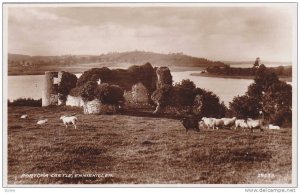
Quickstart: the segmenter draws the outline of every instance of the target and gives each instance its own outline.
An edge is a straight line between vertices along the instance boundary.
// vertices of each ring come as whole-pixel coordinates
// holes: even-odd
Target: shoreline
[[[213,78],[217,78],[232,79],[254,79],[254,76],[242,76],[238,75],[240,76],[224,75],[219,75],[204,73],[192,73],[189,75],[194,76],[209,77]],[[280,77],[279,75],[279,79],[283,81],[290,82],[292,82],[292,77]]]

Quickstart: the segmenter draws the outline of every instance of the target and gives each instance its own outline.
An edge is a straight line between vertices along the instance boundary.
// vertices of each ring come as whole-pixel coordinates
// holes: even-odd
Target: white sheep
[[[44,120],[39,120],[37,123],[37,125],[43,125],[47,123],[48,121],[48,119],[42,119]]]
[[[61,115],[60,120],[62,120],[66,127],[67,129],[68,127],[69,124],[73,124],[75,129],[76,129],[76,125],[77,119],[75,116],[62,116]]]
[[[26,114],[24,114],[19,118],[23,119],[27,119],[28,117],[28,115]]]
[[[248,126],[245,120],[243,119],[237,119],[235,122],[235,129],[239,128],[246,129],[248,128]]]
[[[269,124],[268,127],[270,130],[280,130],[280,127],[276,125]]]

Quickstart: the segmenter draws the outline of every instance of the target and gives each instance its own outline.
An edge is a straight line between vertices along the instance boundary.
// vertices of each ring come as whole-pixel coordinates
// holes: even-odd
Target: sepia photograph
[[[293,192],[289,187],[296,187],[297,181],[297,3],[3,3],[3,132],[3,187],[48,187],[60,185],[91,187],[146,186],[167,187],[287,187],[286,192]]]

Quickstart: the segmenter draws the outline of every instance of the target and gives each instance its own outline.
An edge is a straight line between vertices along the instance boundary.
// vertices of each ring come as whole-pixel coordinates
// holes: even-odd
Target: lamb
[[[27,114],[23,114],[23,116],[22,114],[20,118],[23,119],[27,119],[28,117],[28,115]]]
[[[41,119],[43,120],[39,120],[37,123],[37,125],[43,125],[47,123],[48,121],[48,119]]]
[[[280,127],[276,125],[269,124],[268,127],[270,130],[280,130]]]
[[[66,127],[67,129],[68,127],[69,124],[73,124],[75,129],[78,128],[76,126],[77,118],[74,116],[64,116],[66,115],[62,116],[61,115],[60,120],[62,120]]]

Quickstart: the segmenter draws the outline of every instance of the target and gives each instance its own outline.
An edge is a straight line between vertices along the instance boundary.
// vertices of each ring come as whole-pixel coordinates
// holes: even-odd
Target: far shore
[[[254,79],[254,76],[240,76],[224,75],[220,75],[205,73],[192,73],[189,75],[193,76],[210,77],[218,78],[231,79]],[[285,77],[279,76],[279,79],[283,81],[290,82],[292,82],[292,77]]]

